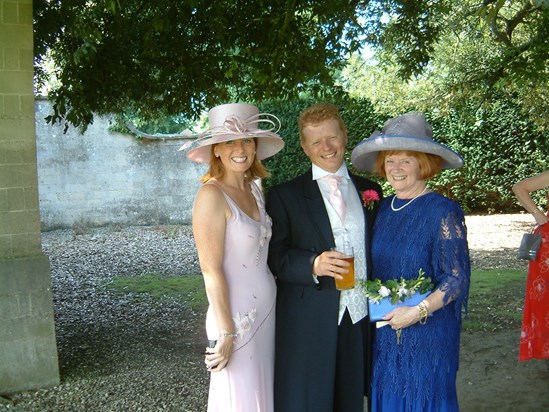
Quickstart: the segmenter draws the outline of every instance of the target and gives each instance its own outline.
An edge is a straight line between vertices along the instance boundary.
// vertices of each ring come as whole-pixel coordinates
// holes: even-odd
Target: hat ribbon
[[[197,135],[195,140],[185,143],[179,150],[183,150],[188,148],[192,145],[198,145],[206,139],[213,138],[220,135],[251,133],[256,132],[259,133],[276,133],[280,130],[281,126],[280,120],[274,115],[267,113],[260,113],[245,119],[243,119],[238,116],[233,115],[226,118],[223,125],[211,128],[209,128]],[[271,127],[264,129],[259,129],[259,124],[267,124]],[[250,128],[253,124],[257,125],[258,129],[251,132]],[[262,119],[261,116],[267,116]]]

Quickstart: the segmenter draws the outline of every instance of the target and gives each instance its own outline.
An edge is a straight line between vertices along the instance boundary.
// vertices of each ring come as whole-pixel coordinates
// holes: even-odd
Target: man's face
[[[346,134],[341,129],[337,120],[333,119],[329,119],[316,124],[307,125],[303,128],[301,146],[305,153],[313,163],[327,172],[334,173],[340,168],[344,161],[345,149],[348,139]]]

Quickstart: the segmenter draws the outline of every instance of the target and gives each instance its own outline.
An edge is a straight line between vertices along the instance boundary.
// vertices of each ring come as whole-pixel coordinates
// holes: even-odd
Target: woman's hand
[[[416,323],[420,320],[420,314],[418,309],[414,306],[402,306],[397,308],[396,308],[387,314],[384,318],[384,320],[388,321],[391,327],[396,330],[405,328],[412,325]]]
[[[221,337],[217,342],[214,348],[206,348],[205,364],[210,372],[218,372],[222,370],[228,363],[231,356],[233,349],[234,337]]]

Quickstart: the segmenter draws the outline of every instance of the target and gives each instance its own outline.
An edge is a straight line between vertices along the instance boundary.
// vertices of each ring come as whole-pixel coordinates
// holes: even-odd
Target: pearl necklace
[[[392,199],[391,204],[391,209],[396,212],[397,211],[399,211],[406,207],[410,204],[416,199],[420,196],[424,194],[427,189],[427,187],[425,187],[424,190],[409,201],[402,206],[397,208],[394,207],[394,199],[396,198],[396,194]]]

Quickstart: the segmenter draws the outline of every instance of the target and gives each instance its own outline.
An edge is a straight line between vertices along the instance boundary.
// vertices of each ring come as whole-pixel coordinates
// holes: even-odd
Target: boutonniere
[[[362,192],[362,196],[363,204],[364,207],[371,211],[374,207],[376,201],[377,203],[380,199],[379,194],[374,190],[369,189],[371,190],[366,190]]]

